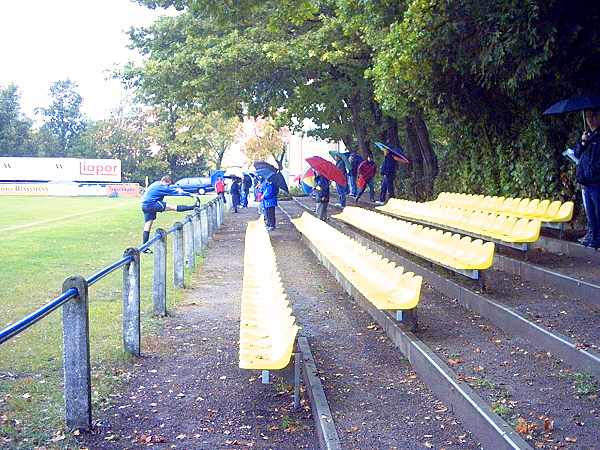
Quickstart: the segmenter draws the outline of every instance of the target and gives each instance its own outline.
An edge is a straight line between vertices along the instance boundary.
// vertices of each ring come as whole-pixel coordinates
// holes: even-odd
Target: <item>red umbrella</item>
[[[319,174],[341,186],[346,186],[347,184],[346,178],[342,172],[332,163],[318,156],[314,156],[312,157],[306,158],[307,163]]]

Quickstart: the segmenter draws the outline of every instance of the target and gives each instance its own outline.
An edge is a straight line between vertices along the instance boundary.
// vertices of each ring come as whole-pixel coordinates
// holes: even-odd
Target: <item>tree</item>
[[[28,151],[28,142],[30,138],[31,120],[25,117],[21,111],[19,90],[13,83],[5,87],[0,86],[0,156],[31,156]]]
[[[68,79],[54,82],[50,87],[51,103],[49,107],[45,108],[38,108],[37,112],[43,116],[45,121],[43,128],[56,138],[59,147],[49,153],[48,156],[71,156],[73,148],[77,140],[86,127],[86,120],[80,109],[83,99],[77,92],[77,84]]]
[[[267,160],[272,157],[275,161],[279,169],[283,169],[283,162],[286,152],[289,139],[289,130],[286,128],[277,128],[272,120],[260,118],[254,119],[247,119],[248,127],[251,131],[240,137],[244,140],[243,149],[247,157],[250,161]]]

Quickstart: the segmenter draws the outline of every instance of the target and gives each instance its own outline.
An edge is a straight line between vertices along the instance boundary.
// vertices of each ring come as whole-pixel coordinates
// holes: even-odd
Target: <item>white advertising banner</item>
[[[90,159],[68,158],[44,158],[22,157],[0,157],[0,181],[68,181],[91,182],[121,182],[121,161],[116,159]]]

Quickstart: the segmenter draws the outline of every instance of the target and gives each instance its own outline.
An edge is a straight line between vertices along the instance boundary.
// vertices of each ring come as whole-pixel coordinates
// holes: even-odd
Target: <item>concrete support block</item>
[[[62,309],[63,329],[63,360],[64,382],[65,416],[66,428],[90,430],[92,414],[89,335],[88,286],[86,281],[82,276],[68,277],[64,282],[62,288],[64,292],[72,288],[78,289],[78,296],[65,304]]]
[[[132,261],[123,267],[123,344],[125,352],[136,356],[140,355],[141,328],[140,325],[140,258],[139,251],[135,248],[129,248],[124,252],[124,256],[132,256]]]
[[[167,315],[167,293],[166,289],[167,267],[167,234],[165,230],[159,228],[156,232],[160,237],[160,240],[156,241],[154,248],[154,262],[153,285],[153,315],[163,317]]]
[[[178,288],[184,288],[184,248],[183,225],[179,222],[175,222],[175,230],[173,234],[173,250],[174,286]]]

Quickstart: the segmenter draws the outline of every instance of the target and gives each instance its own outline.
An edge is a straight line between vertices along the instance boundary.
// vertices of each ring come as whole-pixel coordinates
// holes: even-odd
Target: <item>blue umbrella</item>
[[[595,109],[600,108],[600,96],[577,96],[562,100],[552,105],[543,112],[544,115],[552,115],[585,110],[590,109]]]
[[[406,153],[402,148],[398,147],[390,146],[386,144],[379,142],[374,142],[375,146],[381,150],[386,150],[390,151],[393,155],[395,159],[402,163],[407,164],[411,161],[407,158]]]

